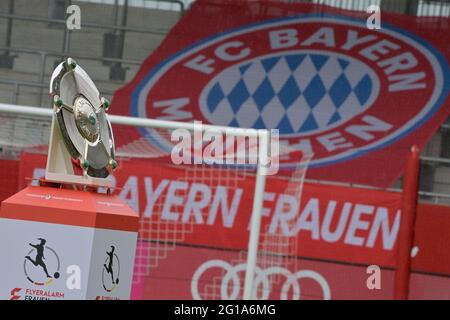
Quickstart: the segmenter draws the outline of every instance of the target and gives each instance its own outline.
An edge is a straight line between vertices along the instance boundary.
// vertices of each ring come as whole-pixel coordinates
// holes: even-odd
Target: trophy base
[[[0,255],[2,259],[0,266],[0,299],[24,300],[63,299],[130,299],[135,252],[139,222],[138,214],[134,212],[116,196],[91,192],[40,186],[30,186],[2,202],[0,213]]]

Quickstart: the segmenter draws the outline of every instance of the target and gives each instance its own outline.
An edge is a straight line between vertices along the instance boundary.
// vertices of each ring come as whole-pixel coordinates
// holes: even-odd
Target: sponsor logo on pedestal
[[[10,300],[17,300],[21,299],[28,300],[42,300],[59,299],[64,298],[64,292],[60,291],[54,291],[46,288],[59,279],[61,264],[59,256],[55,250],[47,245],[47,240],[43,238],[37,238],[38,242],[28,244],[31,248],[24,257],[23,268],[24,274],[26,278],[34,287],[28,288],[12,288],[11,293]]]
[[[120,261],[118,256],[116,253],[116,249],[114,245],[111,245],[109,249],[106,252],[106,256],[107,256],[103,265],[102,272],[102,283],[103,289],[109,294],[102,296],[97,296],[95,300],[119,300],[118,297],[113,296],[114,291],[116,290],[119,284],[120,270]]]

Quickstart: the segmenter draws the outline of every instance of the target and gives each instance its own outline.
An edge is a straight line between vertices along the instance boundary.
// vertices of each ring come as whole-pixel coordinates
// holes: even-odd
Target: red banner
[[[180,286],[176,298],[195,298],[192,287],[195,271],[205,269],[201,276],[210,279],[221,268],[233,266],[237,268],[245,262],[254,182],[254,177],[235,177],[229,172],[217,170],[192,172],[182,167],[175,167],[149,161],[122,161],[114,176],[117,194],[141,215],[140,242],[137,250],[135,272],[137,297],[164,298],[164,292],[158,284],[166,280],[171,268],[177,268],[175,283]],[[400,220],[400,194],[374,190],[311,184],[305,184],[300,199],[287,193],[287,181],[270,177],[267,183],[261,229],[260,248],[270,255],[284,256],[287,260],[283,262],[284,268],[293,272],[300,267],[311,266],[320,276],[311,273],[318,282],[305,292],[303,298],[323,296],[324,288],[322,278],[325,278],[334,298],[390,298],[392,293],[392,272],[386,270],[396,267],[396,245]],[[415,235],[415,255],[412,261],[413,272],[417,273],[412,279],[412,287],[434,288],[432,293],[414,293],[419,298],[448,297],[450,258],[448,254],[450,221],[448,207],[425,204],[419,204]],[[23,154],[21,161],[20,187],[25,186],[26,177],[40,178],[44,173],[45,157],[41,155]],[[366,265],[378,265],[384,269],[385,292],[368,291],[363,278],[367,280]],[[352,290],[343,292],[339,291],[343,284],[338,276],[342,270],[346,270],[346,277]],[[226,298],[220,287],[213,297]],[[199,287],[199,296],[204,299],[207,290]],[[273,291],[271,298],[278,298],[281,288]],[[444,276],[440,282],[433,279]]]
[[[279,129],[281,143],[313,155],[308,172],[308,178],[351,182],[385,187],[390,185],[401,173],[410,146],[414,144],[422,147],[430,138],[449,113],[449,51],[446,39],[438,29],[439,23],[430,23],[428,19],[382,12],[381,29],[370,30],[366,24],[369,14],[310,4],[284,3],[280,1],[230,1],[198,0],[167,36],[160,46],[145,61],[133,81],[114,95],[112,113],[124,115],[190,122],[194,120],[220,125],[243,127]],[[116,134],[116,143],[126,151],[151,149],[154,154],[169,154],[173,143],[169,139],[150,129],[121,128],[120,134]],[[290,154],[281,159],[281,167],[288,169],[297,164],[296,157]]]

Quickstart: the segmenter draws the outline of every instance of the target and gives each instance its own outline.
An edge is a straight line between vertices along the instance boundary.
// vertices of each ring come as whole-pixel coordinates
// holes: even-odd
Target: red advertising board
[[[338,9],[321,5],[275,1],[232,1],[198,0],[170,32],[158,48],[144,62],[134,79],[113,96],[112,113],[148,118],[191,122],[195,120],[218,125],[279,129],[281,143],[289,145],[293,151],[299,150],[313,155],[308,172],[308,178],[332,181],[342,181],[386,187],[400,176],[409,148],[414,144],[422,147],[448,115],[450,106],[448,94],[450,83],[449,61],[450,51],[436,20],[448,23],[448,18],[424,18],[383,12],[381,29],[369,29],[366,24],[369,14]],[[154,154],[168,154],[173,142],[153,129],[137,128],[119,128],[116,141],[120,151],[151,149]],[[296,159],[291,153],[281,160],[281,168],[290,169],[296,165]]]
[[[141,280],[141,286],[136,286],[136,297],[151,299],[236,299],[242,295],[244,275],[243,269],[239,269],[243,262],[238,252],[180,246],[165,259],[161,261],[159,266],[151,271],[146,280]],[[259,284],[258,299],[265,298],[277,300],[282,298],[307,300],[328,298],[335,299],[393,299],[394,270],[383,269],[381,275],[381,290],[368,290],[366,283],[369,275],[365,266],[299,258],[281,269],[277,270],[278,275],[288,272],[293,276],[300,277],[297,288],[294,281],[288,291],[284,290],[282,286],[289,282],[283,278],[277,281],[272,281],[270,286],[264,285],[263,280]],[[418,273],[412,273],[410,284],[410,299],[449,299],[450,278],[442,277]],[[261,268],[258,274],[269,275],[269,269]],[[235,273],[239,275],[239,282],[226,277],[232,277]],[[184,267],[179,267],[181,261]],[[300,291],[296,296],[296,289]]]
[[[140,160],[122,161],[114,175],[117,195],[141,215],[139,240],[135,268],[135,298],[142,298],[176,298],[229,298],[239,294],[233,291],[222,291],[222,286],[232,286],[231,278],[212,287],[207,283],[216,281],[219,273],[223,276],[233,267],[243,280],[242,266],[245,262],[254,180],[252,176],[225,181],[226,173],[216,169],[214,178],[198,171],[196,175],[188,174],[185,168]],[[261,248],[286,257],[279,272],[288,272],[298,276],[301,270],[307,270],[310,278],[302,288],[301,298],[323,297],[329,288],[331,298],[392,298],[392,284],[393,270],[396,266],[396,247],[400,218],[400,194],[382,191],[305,183],[300,201],[285,193],[287,181],[270,176],[266,187],[261,236]],[[450,221],[448,207],[428,204],[419,204],[414,243],[417,252],[412,261],[411,298],[449,298],[450,257],[448,253]],[[45,160],[43,155],[23,154],[21,162],[20,187],[25,185],[25,177],[42,177]],[[367,290],[367,265],[379,265],[383,270],[382,291]],[[279,283],[279,288],[271,289],[272,295],[264,296],[264,281],[261,279],[262,297],[280,298],[283,293],[295,299],[295,289],[283,289],[283,282]],[[266,257],[260,265],[262,271],[271,272],[273,266],[278,264]],[[266,240],[272,240],[272,246],[263,247]],[[347,282],[349,290],[343,290]],[[161,288],[161,282],[167,290]],[[289,238],[293,239],[282,245]],[[196,271],[199,278],[195,280]]]

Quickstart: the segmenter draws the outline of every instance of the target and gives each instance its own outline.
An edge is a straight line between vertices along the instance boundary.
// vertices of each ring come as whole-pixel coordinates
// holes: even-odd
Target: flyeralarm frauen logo
[[[32,248],[25,257],[24,262],[24,272],[27,279],[33,284],[39,286],[47,286],[60,277],[60,261],[58,255],[54,249],[46,245],[46,240],[42,238],[38,238],[39,242],[35,244],[29,243]]]
[[[119,300],[119,298],[114,295],[114,291],[118,288],[120,279],[120,262],[119,257],[116,252],[116,245],[111,245],[107,251],[106,249],[106,258],[103,265],[101,278],[103,290],[104,290],[106,295],[96,296],[96,300]]]
[[[23,264],[23,269],[24,275],[30,284],[30,287],[25,288],[17,287],[11,289],[11,293],[10,300],[41,300],[60,299],[64,298],[64,292],[57,290],[52,290],[51,285],[60,278],[61,261],[55,249],[47,245],[47,240],[43,238],[37,238],[37,241],[27,243],[30,248],[24,257]]]

